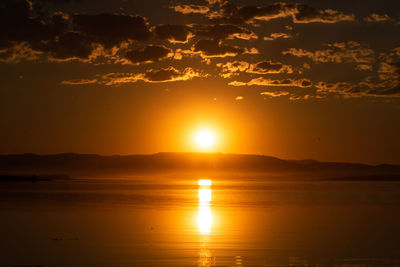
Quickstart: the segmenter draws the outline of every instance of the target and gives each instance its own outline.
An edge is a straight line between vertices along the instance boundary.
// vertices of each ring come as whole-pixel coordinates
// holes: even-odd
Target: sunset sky
[[[162,151],[202,151],[196,144],[196,134],[205,130],[215,133],[215,144],[208,152],[263,154],[288,159],[314,158],[318,160],[400,164],[400,4],[399,0],[331,1],[312,0],[279,2],[259,0],[236,1],[214,0],[201,1],[133,0],[96,1],[92,0],[6,0],[0,2],[0,154],[31,153],[48,154],[70,152],[80,153],[117,154],[155,153]]]

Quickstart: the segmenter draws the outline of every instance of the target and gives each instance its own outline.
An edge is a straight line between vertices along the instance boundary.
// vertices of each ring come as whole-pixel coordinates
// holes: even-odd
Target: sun
[[[195,137],[195,141],[198,147],[202,149],[207,149],[212,148],[215,142],[215,135],[212,131],[208,130],[202,130],[198,132],[197,133]]]

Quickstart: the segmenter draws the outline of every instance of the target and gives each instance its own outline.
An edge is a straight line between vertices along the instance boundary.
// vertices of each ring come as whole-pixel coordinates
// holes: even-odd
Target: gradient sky
[[[193,133],[204,127],[214,130],[219,138],[214,150],[229,153],[250,153],[270,155],[288,159],[312,158],[327,161],[343,161],[373,163],[400,163],[400,4],[399,0],[331,1],[313,0],[298,2],[211,0],[204,1],[124,0],[101,1],[87,0],[6,0],[0,2],[0,153],[61,153],[65,152],[111,154],[153,153],[161,151],[197,151],[193,144]]]

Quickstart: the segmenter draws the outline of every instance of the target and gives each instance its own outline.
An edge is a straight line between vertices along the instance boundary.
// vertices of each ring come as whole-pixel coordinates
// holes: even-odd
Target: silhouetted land
[[[164,175],[175,174],[212,175],[243,175],[279,177],[293,178],[300,177],[314,179],[327,179],[338,178],[348,180],[400,180],[400,165],[389,165],[385,164],[373,166],[364,164],[329,162],[321,162],[313,160],[284,160],[269,156],[213,153],[158,153],[149,155],[109,156],[103,156],[91,154],[68,154],[46,155],[25,154],[13,155],[0,155],[0,172],[10,175],[47,175],[57,173],[65,173],[73,176],[78,175],[133,175],[160,174]]]

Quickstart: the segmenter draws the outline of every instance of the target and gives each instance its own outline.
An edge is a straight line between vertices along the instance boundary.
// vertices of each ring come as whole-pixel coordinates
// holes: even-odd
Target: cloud
[[[229,2],[225,2],[225,3],[221,5],[220,9],[214,12],[209,14],[209,18],[216,21],[228,21],[231,23],[245,23],[253,21],[254,19],[263,20],[270,20],[270,19],[286,17],[290,15],[290,10],[293,9],[293,5],[288,5],[284,3],[279,3],[271,5],[265,7],[253,6],[243,6],[239,7],[234,4]]]
[[[386,14],[378,14],[374,13],[364,18],[364,21],[369,22],[390,22],[394,20],[388,15]]]
[[[201,53],[202,57],[208,58],[209,57],[219,57],[236,56],[236,55],[245,53],[245,49],[237,46],[222,45],[221,41],[215,40],[200,40],[192,46],[192,51]]]
[[[373,66],[369,64],[358,64],[355,69],[359,71],[371,71],[373,70]]]
[[[208,15],[210,19],[217,21],[228,21],[232,23],[252,23],[256,20],[265,21],[281,18],[291,18],[294,23],[335,23],[343,21],[351,21],[355,20],[354,14],[346,14],[336,10],[330,9],[318,9],[307,6],[309,5],[297,4],[289,4],[281,2],[265,6],[237,6],[234,4],[226,1],[217,11],[211,12]]]
[[[51,39],[60,34],[67,28],[67,17],[60,12],[46,16],[48,17],[40,17],[33,12],[32,2],[21,0],[20,1],[14,0],[4,0],[0,2],[0,48],[5,48],[10,46],[14,46],[16,42],[26,42],[31,45],[34,43]]]
[[[170,7],[173,8],[175,12],[178,12],[184,14],[190,14],[194,13],[203,14],[208,13],[210,9],[206,6],[198,5],[178,5]]]
[[[332,94],[341,95],[348,98],[363,97],[400,97],[400,83],[398,78],[393,80],[389,79],[382,82],[374,82],[367,79],[363,81],[354,83],[348,82],[338,82],[334,83],[320,82],[315,85],[318,94]]]
[[[93,84],[98,82],[98,80],[96,79],[79,79],[75,80],[70,80],[62,81],[61,83],[65,85],[76,85]]]
[[[69,15],[59,11],[52,12],[53,9],[44,9],[42,5],[35,2],[31,2],[27,0],[5,0],[0,3],[0,49],[5,53],[4,49],[8,49],[8,55],[12,52],[12,47],[23,46],[25,52],[13,58],[20,58],[26,54],[26,60],[33,60],[33,53],[26,53],[28,47],[37,54],[44,54],[43,58],[46,58],[51,61],[61,61],[78,60],[82,62],[92,62],[94,54],[98,52],[99,45],[102,45],[107,50],[118,48],[132,41],[143,41],[148,40],[152,35],[149,29],[147,21],[142,16],[114,14],[103,14],[91,15],[79,14]],[[59,3],[61,1],[51,1]]]
[[[240,71],[241,72],[245,71],[249,68],[250,64],[248,62],[242,61],[235,61],[231,62],[226,62],[225,64],[219,63],[218,62],[217,66],[221,67],[223,72],[236,72]]]
[[[232,61],[234,62],[218,63],[215,65],[220,68],[221,68],[220,76],[224,78],[228,78],[232,77],[235,73],[239,72],[243,72],[247,70],[250,66],[251,65],[247,62],[243,61]]]
[[[131,40],[142,41],[151,39],[151,33],[144,17],[140,16],[104,13],[104,14],[91,15],[77,14],[72,16],[73,26],[75,31],[78,31],[84,34],[94,42],[102,44],[107,48],[111,48],[113,46],[121,44],[123,42]]]
[[[246,71],[250,73],[263,74],[267,74],[286,73],[293,73],[293,70],[291,66],[282,64],[283,63],[277,62],[267,61],[263,61],[257,63],[253,65],[251,65],[251,68]]]
[[[379,62],[377,72],[367,75],[363,80],[356,82],[348,81],[330,82],[322,81],[315,84],[317,90],[317,94],[322,95],[339,95],[347,98],[372,97],[380,97],[389,98],[400,97],[400,48],[395,48],[386,53],[382,53],[378,58]],[[372,71],[372,66],[366,63],[365,70]],[[358,67],[364,65],[359,63]]]
[[[182,81],[189,80],[193,78],[194,77],[199,77],[203,76],[204,78],[204,75],[199,72],[196,71],[189,67],[185,69],[181,72],[176,69],[172,67],[171,67],[159,70],[151,70],[147,71],[144,75],[144,79],[142,80],[149,82],[161,82]]]
[[[294,23],[313,23],[317,22],[322,23],[335,23],[343,21],[354,21],[355,19],[354,14],[345,14],[339,11],[331,9],[327,9],[323,10],[310,7],[306,5],[301,5],[297,4],[295,10],[292,15]]]
[[[159,83],[179,81],[185,81],[193,79],[195,77],[206,77],[207,75],[188,67],[181,71],[178,70],[173,67],[167,67],[169,68],[157,69],[150,69],[143,73],[110,73],[102,75],[98,75],[92,79],[85,79],[64,81],[60,82],[65,85],[75,85],[90,84],[94,83],[101,84],[109,86],[113,86],[122,84],[127,83],[134,83],[140,81],[151,83]]]
[[[191,37],[191,32],[189,31],[187,26],[183,25],[158,25],[154,27],[153,31],[155,34],[155,38],[158,39],[167,40],[172,43],[186,43]]]
[[[22,61],[29,61],[38,60],[40,55],[42,54],[42,52],[33,50],[29,44],[25,42],[21,42],[19,43],[15,43],[14,45],[7,48],[0,49],[0,62],[5,63],[9,63],[14,64],[18,63]]]
[[[226,1],[224,0],[206,0],[206,1],[209,5],[213,5],[219,3],[223,3]]]
[[[48,3],[57,4],[64,4],[72,2],[80,2],[83,0],[35,0],[37,1],[33,0],[36,2]]]
[[[191,31],[195,36],[200,37],[205,37],[209,39],[217,40],[230,39],[243,39],[245,40],[256,39],[259,37],[255,33],[245,28],[230,24],[205,25],[198,25],[191,25]]]
[[[263,39],[264,40],[271,40],[282,39],[286,39],[293,38],[293,35],[286,33],[280,32],[276,32],[278,33],[272,33],[268,36],[264,36]]]
[[[282,64],[283,63],[277,62],[267,61],[263,61],[253,64],[243,61],[232,61],[234,62],[218,63],[217,62],[216,66],[221,68],[220,76],[224,78],[230,78],[238,72],[245,72],[259,74],[271,74],[286,73],[290,74],[294,72],[291,66]]]
[[[130,50],[126,52],[125,57],[125,58],[129,60],[129,62],[136,64],[143,63],[150,63],[164,59],[173,55],[172,50],[163,46],[152,45],[148,45],[142,49],[136,50]]]
[[[398,62],[395,63],[381,62],[378,71],[378,76],[380,80],[390,80],[399,81],[400,79],[400,63]]]
[[[73,32],[68,32],[56,39],[43,42],[36,46],[40,49],[40,50],[46,52],[50,60],[54,60],[67,61],[73,60],[88,61],[95,47],[86,37],[79,33]]]
[[[312,82],[308,79],[289,79],[291,78],[279,80],[280,79],[269,79],[261,77],[257,78],[255,78],[247,82],[242,82],[234,81],[229,83],[229,85],[236,86],[242,86],[246,85],[249,86],[253,85],[264,86],[279,87],[283,86],[288,87],[300,87],[304,88],[312,86]]]
[[[261,92],[260,95],[262,95],[272,97],[277,97],[289,95],[289,92],[283,91],[268,92],[264,91],[266,92]]]
[[[319,50],[313,51],[315,52],[295,48],[291,48],[287,51],[282,52],[283,55],[290,55],[298,57],[307,57],[311,59],[315,62],[321,63],[325,63],[329,62],[338,63],[354,62],[359,63],[370,63],[375,60],[374,55],[374,50],[368,47],[353,41],[346,42],[327,44],[328,49]]]

